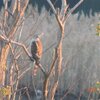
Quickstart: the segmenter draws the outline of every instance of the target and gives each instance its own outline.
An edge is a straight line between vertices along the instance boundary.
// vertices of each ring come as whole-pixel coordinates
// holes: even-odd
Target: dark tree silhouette
[[[80,7],[76,9],[77,10],[73,13],[75,13],[79,12],[80,16],[83,11],[84,15],[89,17],[91,14],[93,17],[96,12],[100,12],[100,0],[84,0],[84,1]],[[30,0],[30,4],[32,4],[34,8],[35,5],[38,5],[38,9],[39,13],[40,13],[43,6],[45,6],[45,7],[48,11],[50,7],[47,3],[46,0]],[[80,0],[67,0],[70,8],[71,8]],[[51,0],[54,5],[55,2],[55,8],[60,7],[61,8],[60,4],[61,6],[61,0]]]
[[[97,11],[97,13],[100,12],[100,0],[84,0],[84,1],[80,7],[76,9],[74,13],[80,12],[79,13],[79,17],[82,13],[83,11],[84,15],[90,17],[90,15],[94,16]],[[48,10],[47,11],[51,8],[50,7],[46,1],[47,0],[29,0],[29,4],[32,4],[33,7],[37,6],[38,8],[38,12],[41,13],[42,7],[44,7]],[[56,8],[60,7],[61,9],[61,0],[51,0],[52,2],[55,6],[55,8]],[[80,0],[67,0],[70,8],[71,8]],[[3,0],[0,0],[0,10],[4,5],[3,4]],[[10,5],[11,1],[12,0],[10,0],[8,4]],[[52,12],[51,10],[50,13]]]

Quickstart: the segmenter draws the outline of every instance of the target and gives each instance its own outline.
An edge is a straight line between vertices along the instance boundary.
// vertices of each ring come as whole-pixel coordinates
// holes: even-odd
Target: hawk
[[[42,42],[39,36],[38,36],[32,41],[31,48],[31,52],[32,56],[31,60],[35,62],[34,70],[33,71],[34,75],[36,75],[38,67],[40,66],[40,60],[42,56],[43,46],[42,47]]]

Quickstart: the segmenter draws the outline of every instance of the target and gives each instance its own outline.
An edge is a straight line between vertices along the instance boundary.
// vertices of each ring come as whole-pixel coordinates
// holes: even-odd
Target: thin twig
[[[18,41],[19,41],[22,35],[23,28],[24,24],[24,20],[22,23],[21,29],[19,34]],[[23,18],[24,18],[24,17],[23,16]]]
[[[25,45],[21,43],[19,43],[15,41],[4,38],[1,34],[0,37],[1,38],[8,42],[9,43],[10,42],[17,45],[22,47],[27,55],[28,55],[29,58],[31,58],[31,55],[28,51]],[[41,70],[43,73],[44,74],[46,74],[46,72],[44,68],[43,69],[42,65],[38,64],[40,65],[38,65]]]
[[[32,82],[33,88],[36,96],[37,98],[37,92],[34,82],[33,70],[31,76],[32,74]]]
[[[61,14],[64,18],[65,14],[65,13],[67,9],[67,1],[66,0],[62,0],[61,13]]]
[[[21,97],[21,92],[20,90],[18,100],[22,100]]]
[[[15,92],[19,92],[23,90],[26,90],[27,88],[28,87],[25,87],[15,90]]]
[[[22,74],[18,76],[18,79],[22,78],[22,76],[24,76],[28,71],[32,69],[32,67],[27,68],[23,73],[20,73]]]
[[[28,100],[31,100],[31,98],[28,91],[28,87],[26,90],[26,95],[27,93]]]
[[[48,91],[49,81],[51,75],[54,67],[55,62],[56,64],[57,58],[55,50],[56,51],[55,49],[54,54],[53,58],[54,56],[54,58],[50,68],[50,70],[47,75],[46,77],[45,75],[44,86],[43,88],[44,90],[43,94],[44,92],[44,99],[46,100],[48,95]]]
[[[74,88],[78,83],[79,82],[75,83],[76,82],[72,82],[73,84],[69,86],[68,90],[67,88],[68,92],[67,90],[62,97],[61,96],[60,100],[63,100]],[[77,80],[78,82],[80,80],[80,78]]]
[[[28,55],[29,59],[31,56],[31,55],[28,51],[25,45],[21,43],[11,40],[8,40],[10,39],[3,37],[5,36],[0,35],[0,38],[4,40],[9,43],[10,42],[17,45],[22,47],[27,55]]]
[[[65,17],[64,22],[66,22],[67,18],[69,18],[72,13],[76,10],[77,7],[78,9],[79,5],[85,0],[80,0],[69,12]]]
[[[48,76],[50,76],[54,67],[55,61],[56,63],[57,57],[55,50],[56,51],[55,49],[54,54],[54,59],[51,65],[50,70],[48,74]]]
[[[11,98],[14,100],[16,96],[16,92],[13,92],[18,89],[19,80],[18,77],[19,75],[19,71],[18,64],[16,63],[16,59],[14,55],[14,51],[11,45],[11,43],[9,43],[9,45],[11,49],[14,59],[14,62],[16,70],[16,77],[15,86],[15,90],[14,88],[12,94]],[[12,73],[12,75],[13,75],[13,74]],[[13,87],[13,84],[12,85]]]
[[[47,0],[47,1],[51,7],[54,13],[55,14],[56,14],[56,10],[54,6],[51,1],[52,0]]]
[[[28,37],[24,39],[23,43],[26,43],[26,41],[29,41],[27,40],[32,38],[29,38],[33,36],[33,32],[34,34],[39,27],[38,26],[40,26],[46,17],[47,16],[47,12],[43,17],[42,20],[38,21],[40,20],[39,19],[41,18],[38,18],[36,22],[33,26],[36,26],[35,30],[32,26],[31,31],[28,32],[30,33]],[[19,53],[22,54],[22,51],[20,49]],[[56,4],[57,0],[55,0],[54,5]],[[48,12],[50,12],[51,8],[50,8]],[[27,49],[29,45],[28,43],[27,47]],[[39,21],[39,24],[38,22]],[[37,25],[36,24],[37,22]]]

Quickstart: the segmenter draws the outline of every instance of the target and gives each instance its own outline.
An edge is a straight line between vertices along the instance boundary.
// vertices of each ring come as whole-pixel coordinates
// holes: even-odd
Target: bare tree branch
[[[76,10],[77,7],[78,9],[79,5],[85,0],[80,0],[69,12],[65,17],[64,22],[66,22],[67,18],[71,16],[70,15]]]
[[[47,88],[49,81],[49,77],[45,77],[47,78],[45,82],[47,82],[43,84],[45,84],[44,92],[47,92],[45,93],[44,94],[44,99],[47,100],[47,99],[54,100],[54,97],[58,84],[59,77],[61,72],[62,64],[62,45],[64,34],[65,23],[67,19],[71,14],[83,1],[84,0],[81,0],[71,9],[69,13],[66,14],[66,12],[68,8],[68,6],[66,0],[62,0],[62,4],[61,13],[59,9],[56,10],[58,11],[54,11],[55,9],[53,5],[50,0],[47,0],[49,4],[53,10],[54,13],[56,17],[57,22],[58,22],[59,27],[59,31],[57,35],[57,44],[55,50],[56,55],[58,58],[57,57],[57,62],[55,68],[55,74],[53,82],[53,85],[51,86],[49,96],[48,93],[48,88],[47,90],[48,86]],[[54,66],[51,66],[51,69],[49,70],[51,70],[49,74],[51,74],[51,72]],[[48,99],[47,97],[48,95]]]
[[[7,42],[3,45],[2,50],[4,52],[0,52],[3,53],[0,55],[4,58],[0,59],[0,67],[2,67],[4,66],[4,65],[2,66],[3,62],[5,65],[5,67],[7,66],[7,68],[4,72],[4,76],[7,76],[2,80],[4,81],[3,84],[5,81],[5,86],[9,85],[10,84],[9,80],[10,82],[10,78],[9,76],[11,73],[11,69],[10,71],[11,66],[7,65],[7,63],[6,64],[8,56],[10,48],[11,48],[11,50],[14,57],[14,54],[11,44],[12,43],[22,47],[27,55],[30,57],[30,54],[25,46],[26,45],[20,44],[22,43],[18,43],[16,42],[11,40],[11,42],[10,39],[12,39],[15,34],[15,33],[17,30],[19,26],[21,19],[23,16],[25,12],[26,6],[27,8],[28,2],[30,0],[20,0],[22,1],[21,4],[22,2],[21,8],[22,6],[21,12],[19,8],[20,8],[19,5],[20,7],[18,0],[12,0],[12,11],[9,13],[16,15],[12,18],[14,18],[14,21],[11,26],[9,30],[8,29],[7,23],[9,19],[8,16],[9,12],[8,7],[8,0],[5,0],[5,4],[4,2],[5,6],[4,16],[3,25],[3,31],[1,32],[7,36],[1,35],[0,34],[0,39],[2,39]],[[16,73],[17,77],[16,75],[16,80],[15,89],[17,89],[18,85],[18,80],[19,82],[18,77],[18,73]],[[18,66],[15,61],[16,72],[18,72]],[[9,100],[8,99],[9,96],[5,96],[5,99]],[[14,93],[13,96],[15,98],[16,93]]]
[[[54,13],[55,15],[56,13],[56,9],[55,9],[53,4],[52,4],[51,0],[47,0],[47,1],[51,7]]]
[[[10,42],[17,45],[22,47],[27,55],[28,55],[29,59],[31,56],[31,54],[30,54],[25,46],[26,45],[24,45],[21,43],[19,43],[17,42],[4,37],[1,35],[0,34],[0,38],[8,42],[9,43]]]
[[[61,13],[62,16],[64,16],[66,11],[67,5],[67,4],[66,0],[62,0]]]
[[[17,14],[14,25],[13,26],[11,29],[11,30],[8,34],[9,37],[12,38],[18,28],[20,23],[20,19],[22,18],[24,14],[29,1],[30,0],[25,0],[24,5],[24,6],[20,12],[20,14]]]
[[[44,94],[44,99],[47,100],[48,94],[49,81],[51,75],[54,67],[54,63],[55,64],[57,60],[56,49],[54,52],[54,57],[53,55],[54,58],[52,63],[50,67],[50,71],[48,73],[46,77],[45,75],[44,86],[43,85],[44,93],[43,91]]]
[[[8,12],[7,13],[8,5],[8,0],[5,0],[4,4],[5,8],[4,12],[3,25],[3,30],[5,33],[3,34],[7,34],[7,24]]]
[[[17,9],[17,0],[12,0],[11,4],[10,11],[12,15],[14,14],[16,9]]]
[[[28,91],[28,88],[26,88],[26,92],[28,99],[29,100],[31,100],[31,98]]]
[[[54,52],[54,57],[53,55],[54,58],[50,68],[50,70],[48,74],[48,76],[50,76],[52,72],[54,65],[57,59],[56,50]]]
[[[14,41],[4,37],[5,36],[0,35],[0,38],[4,40],[9,43],[9,42],[17,45],[22,47],[25,52],[30,59],[32,59],[31,55],[28,51],[25,45],[21,43]],[[42,66],[43,65],[39,65],[39,67],[43,73],[45,75],[46,75],[46,71],[45,70]]]

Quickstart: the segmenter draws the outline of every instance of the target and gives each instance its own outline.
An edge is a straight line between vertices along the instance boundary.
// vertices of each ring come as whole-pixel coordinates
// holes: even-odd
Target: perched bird
[[[42,51],[43,49],[42,42],[39,35],[37,36],[36,37],[32,42],[31,47],[31,53],[32,55],[31,60],[35,62],[34,70],[33,71],[34,75],[36,75],[38,67],[40,66],[40,60],[42,56]]]

